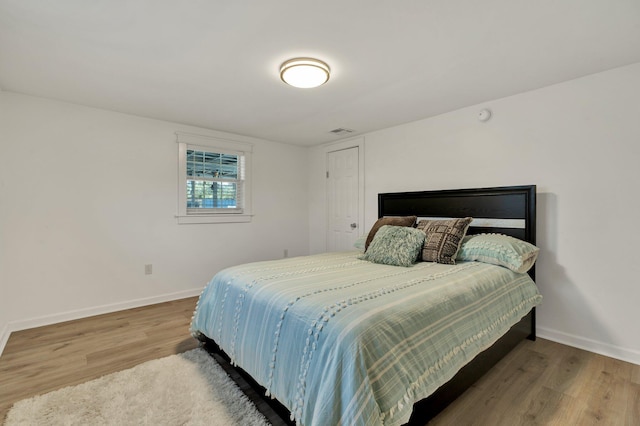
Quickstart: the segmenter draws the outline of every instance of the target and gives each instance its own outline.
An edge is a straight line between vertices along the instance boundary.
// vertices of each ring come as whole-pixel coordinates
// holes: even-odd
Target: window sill
[[[180,216],[176,216],[178,224],[198,224],[221,223],[244,223],[251,222],[252,218],[252,214],[216,214],[214,215],[196,215]]]

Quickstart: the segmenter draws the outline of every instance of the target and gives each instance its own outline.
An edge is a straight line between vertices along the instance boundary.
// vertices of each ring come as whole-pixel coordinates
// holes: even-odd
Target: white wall
[[[213,274],[225,267],[244,262],[282,257],[285,248],[291,256],[308,254],[307,152],[304,148],[220,133],[197,128],[4,92],[0,92],[0,282],[2,286],[0,306],[0,332],[13,330],[168,299],[197,295]],[[227,224],[178,225],[174,216],[177,212],[177,145],[174,132],[178,130],[229,138],[253,143],[253,219],[251,223]],[[144,275],[144,264],[153,263],[153,275]]]
[[[538,185],[538,242],[541,252],[537,266],[537,281],[544,300],[538,311],[538,330],[540,336],[640,364],[640,334],[637,329],[640,294],[640,264],[635,253],[636,222],[640,215],[639,185],[640,181],[640,63],[621,68],[365,135],[365,228],[369,228],[377,218],[377,193],[382,192],[532,184]],[[317,147],[310,151],[310,252],[324,251],[324,168],[323,147]],[[485,106],[493,111],[493,118],[484,124],[476,120],[477,112]]]
[[[326,218],[324,184],[326,147],[306,149],[234,136],[225,136],[254,143],[254,221],[246,224],[176,225],[176,130],[223,136],[217,132],[30,97],[0,91],[0,334],[1,349],[6,331],[162,299],[197,293],[213,274],[224,267],[246,261],[281,257],[286,247],[291,256],[324,251]],[[365,229],[376,220],[378,192],[528,184],[538,184],[538,243],[541,248],[536,280],[545,298],[538,311],[539,335],[640,364],[640,336],[635,329],[640,263],[634,257],[635,220],[640,216],[639,182],[640,134],[640,63],[365,135]],[[494,111],[488,123],[477,122],[476,113],[485,106]],[[144,276],[145,263],[154,264],[154,275]]]

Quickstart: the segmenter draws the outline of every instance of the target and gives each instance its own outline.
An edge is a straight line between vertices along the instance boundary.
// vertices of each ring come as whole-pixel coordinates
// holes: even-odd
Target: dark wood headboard
[[[448,218],[473,217],[474,221],[469,228],[468,234],[487,233],[500,233],[512,236],[536,245],[536,186],[532,185],[520,186],[408,192],[390,193],[382,193],[378,195],[378,217],[415,215],[419,218]],[[529,274],[534,277],[533,267]]]

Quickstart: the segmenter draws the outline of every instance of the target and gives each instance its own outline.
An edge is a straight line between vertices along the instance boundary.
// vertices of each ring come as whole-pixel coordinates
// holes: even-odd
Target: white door
[[[359,233],[359,225],[358,221],[359,209],[359,146],[327,153],[327,197],[328,219],[327,251],[339,251],[352,250]]]

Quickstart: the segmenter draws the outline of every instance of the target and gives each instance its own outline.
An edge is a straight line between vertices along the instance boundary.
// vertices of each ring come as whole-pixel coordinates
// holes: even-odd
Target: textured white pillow
[[[465,237],[459,250],[457,256],[457,260],[466,261],[478,261],[502,266],[519,273],[526,273],[533,265],[537,259],[539,248],[532,244],[513,237],[501,234],[479,234]]]

